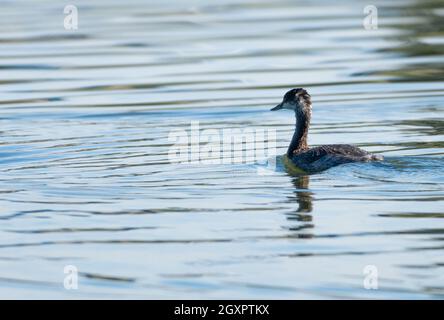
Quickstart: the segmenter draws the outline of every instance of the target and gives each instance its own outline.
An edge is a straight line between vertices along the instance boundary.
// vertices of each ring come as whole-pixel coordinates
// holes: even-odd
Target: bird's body
[[[313,173],[322,171],[338,165],[353,162],[365,162],[383,160],[382,156],[369,153],[364,150],[354,146],[345,144],[337,144],[318,146],[320,147],[309,148],[307,138],[311,117],[311,101],[310,96],[307,91],[301,88],[291,90],[285,94],[283,101],[271,110],[288,109],[295,110],[296,120],[296,126],[294,134],[286,155],[286,163],[293,167],[293,171],[300,171],[306,173]]]
[[[371,154],[362,149],[351,145],[343,144],[337,144],[333,145],[325,145],[308,149],[308,150],[297,153],[290,156],[292,163],[299,168],[308,173],[319,172],[341,164],[356,162],[365,162],[369,161],[382,160],[381,156]]]

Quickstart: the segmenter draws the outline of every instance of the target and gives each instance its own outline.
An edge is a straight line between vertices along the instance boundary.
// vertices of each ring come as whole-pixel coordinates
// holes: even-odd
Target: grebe
[[[310,96],[306,90],[302,88],[296,88],[287,92],[283,97],[283,101],[271,110],[272,111],[283,109],[287,109],[294,110],[296,118],[296,128],[286,154],[284,157],[284,162],[287,167],[290,167],[291,171],[298,173],[313,173],[322,171],[338,165],[353,162],[359,162],[378,161],[383,160],[383,156],[371,154],[364,150],[354,146],[343,144],[327,145],[311,148],[308,147],[307,138],[311,117],[312,105]]]

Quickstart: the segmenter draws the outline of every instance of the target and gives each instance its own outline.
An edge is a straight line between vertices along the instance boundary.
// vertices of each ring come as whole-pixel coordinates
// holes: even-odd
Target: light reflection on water
[[[366,2],[331,6],[326,3],[244,2],[225,0],[216,5],[198,1],[173,1],[167,5],[137,1],[94,4],[79,1],[79,30],[63,30],[63,7],[48,1],[39,6],[39,15],[26,0],[2,3],[0,26],[0,297],[36,298],[322,298],[442,298],[444,291],[442,271],[444,178],[443,139],[443,9],[439,1],[378,3],[380,29],[366,32],[362,27],[362,9]],[[257,175],[264,162],[253,165],[179,165],[168,163],[168,134],[173,129],[188,129],[191,121],[198,121],[204,129],[239,128],[276,128],[279,153],[284,153],[293,130],[293,114],[269,112],[289,87],[305,86],[313,96],[314,110],[310,144],[351,143],[386,156],[384,163],[348,164],[311,176],[290,176],[280,164],[273,175]],[[79,291],[63,290],[63,266],[76,265],[80,273]],[[363,268],[367,265],[376,265],[379,272],[379,290],[363,290]]]

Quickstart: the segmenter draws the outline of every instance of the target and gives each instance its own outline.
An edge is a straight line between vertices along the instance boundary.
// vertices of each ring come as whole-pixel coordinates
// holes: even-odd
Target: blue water
[[[177,299],[246,298],[318,299],[359,298],[443,299],[444,293],[443,258],[444,242],[444,89],[444,7],[441,1],[378,1],[379,24],[377,30],[365,30],[363,24],[365,1],[324,2],[260,1],[169,1],[167,5],[152,1],[78,1],[79,29],[63,29],[63,4],[46,0],[36,8],[32,1],[3,1],[0,16],[0,298],[76,299],[81,298],[173,298]],[[191,123],[198,121],[200,129],[248,128],[276,130],[278,155],[285,152],[295,126],[292,112],[268,112],[291,87],[306,87],[313,99],[313,113],[309,144],[350,143],[385,156],[385,162],[342,165],[315,175],[299,176],[287,172],[278,158],[277,167],[270,169],[268,155],[249,163],[185,164],[171,163],[168,155],[172,145],[168,138],[173,130],[190,130]],[[363,268],[371,265],[378,269],[378,290],[365,289]],[[78,268],[78,289],[66,290],[64,269],[68,264]]]

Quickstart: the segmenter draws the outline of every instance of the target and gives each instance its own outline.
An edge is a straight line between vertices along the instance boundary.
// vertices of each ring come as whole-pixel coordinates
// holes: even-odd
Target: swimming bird
[[[366,151],[355,146],[344,144],[340,144],[324,145],[312,148],[309,148],[307,140],[312,111],[311,97],[305,89],[301,88],[294,88],[285,94],[281,103],[270,110],[273,111],[283,109],[294,110],[296,118],[296,128],[284,159],[284,164],[297,173],[314,173],[322,171],[338,165],[354,162],[360,162],[379,161],[384,160],[382,156],[369,153]]]

